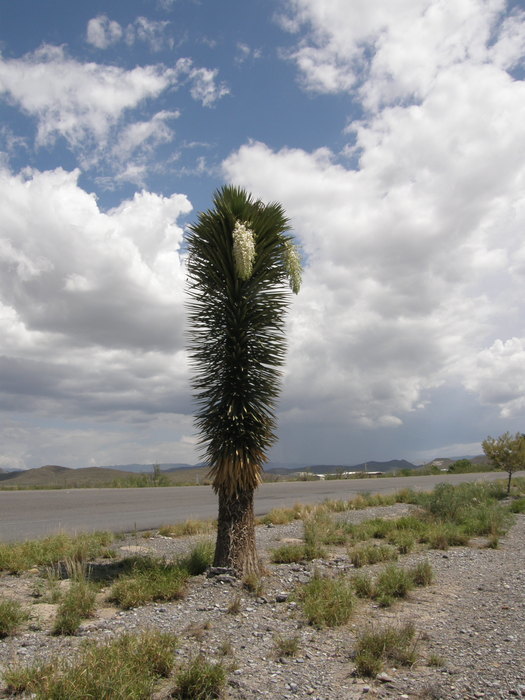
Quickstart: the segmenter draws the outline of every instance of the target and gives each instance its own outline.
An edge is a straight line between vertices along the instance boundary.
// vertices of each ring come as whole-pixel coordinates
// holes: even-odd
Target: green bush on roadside
[[[7,571],[11,573],[19,573],[36,566],[48,566],[65,560],[86,561],[102,556],[110,558],[114,554],[108,549],[115,537],[109,532],[95,532],[73,536],[62,534],[50,536],[42,539],[32,540],[20,543],[0,543],[0,571]]]
[[[13,635],[25,621],[29,618],[29,614],[23,608],[18,601],[11,600],[4,598],[0,598],[0,639]]]
[[[398,626],[387,626],[364,631],[359,636],[357,640],[355,659],[357,675],[374,678],[380,672],[383,667],[384,662],[389,661],[398,666],[411,666],[417,661],[417,640],[415,626],[411,622]]]
[[[297,599],[301,602],[304,613],[309,623],[317,627],[332,627],[345,624],[352,615],[355,605],[355,597],[352,582],[344,577],[332,578],[325,578],[315,575],[311,581],[298,588],[296,592]]]
[[[146,557],[135,560],[131,573],[121,576],[113,585],[108,599],[123,609],[129,609],[155,601],[164,601],[181,599],[185,595],[186,585],[189,575],[188,570],[176,563],[169,563],[163,560],[150,557]]]
[[[211,663],[206,660],[204,656],[200,655],[180,667],[177,671],[175,677],[176,685],[172,697],[178,700],[213,700],[220,697],[226,683],[226,671],[224,667],[221,663]]]
[[[96,592],[92,585],[85,581],[74,581],[67,592],[63,596],[58,608],[52,632],[55,635],[72,635],[76,634],[83,619],[91,617],[94,613],[96,596]]]
[[[168,676],[174,664],[174,653],[177,643],[175,636],[154,631],[148,631],[138,634],[125,634],[117,639],[101,643],[87,642],[82,645],[78,659],[70,662],[57,658],[49,662],[27,667],[14,666],[4,672],[4,681],[10,693],[27,693],[37,700],[85,700],[89,698],[100,700],[148,700],[152,695],[156,683],[159,678]]]

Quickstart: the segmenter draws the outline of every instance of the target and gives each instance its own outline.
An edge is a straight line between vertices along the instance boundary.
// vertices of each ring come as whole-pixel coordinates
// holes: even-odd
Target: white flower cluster
[[[253,265],[255,257],[255,232],[249,228],[246,222],[236,221],[233,231],[233,253],[235,265],[238,277],[242,280],[248,280],[251,276],[253,269]]]
[[[284,261],[289,276],[290,284],[293,293],[297,294],[300,290],[302,279],[302,267],[297,247],[289,241],[286,240],[284,254]]]

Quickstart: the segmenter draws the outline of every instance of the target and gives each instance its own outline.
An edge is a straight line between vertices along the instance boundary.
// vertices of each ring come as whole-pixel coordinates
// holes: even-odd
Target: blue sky
[[[279,440],[270,456],[276,461],[353,464],[364,460],[398,458],[421,462],[436,456],[477,454],[486,435],[523,429],[525,398],[525,337],[523,331],[525,187],[525,16],[522,4],[495,0],[382,0],[348,3],[343,0],[263,0],[241,1],[143,0],[80,3],[22,1],[0,3],[0,467],[33,467],[50,462],[72,467],[137,462],[197,462],[184,334],[184,231],[222,183],[231,182],[284,205],[305,254],[304,284],[289,313],[289,351],[279,409]]]

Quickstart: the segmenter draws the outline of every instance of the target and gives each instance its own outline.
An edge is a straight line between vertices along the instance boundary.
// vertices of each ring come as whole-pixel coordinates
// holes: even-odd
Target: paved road
[[[203,486],[112,489],[82,489],[23,491],[0,491],[0,541],[15,541],[44,536],[58,531],[79,532],[98,530],[125,531],[156,529],[162,524],[180,522],[190,518],[216,518],[217,508],[216,497],[210,487]],[[388,493],[407,487],[419,490],[430,490],[439,482],[457,483],[478,480],[486,481],[506,477],[501,472],[475,474],[393,478],[304,482],[281,482],[262,485],[256,492],[255,509],[257,515],[261,515],[276,507],[292,506],[295,502],[316,503],[329,498],[349,499],[362,492]],[[525,476],[525,470],[516,475]]]

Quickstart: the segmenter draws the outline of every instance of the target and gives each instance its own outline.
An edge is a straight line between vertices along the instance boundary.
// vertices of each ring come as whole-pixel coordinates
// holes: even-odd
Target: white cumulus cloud
[[[300,36],[293,54],[306,88],[331,92],[350,92],[366,116],[347,125],[354,168],[347,167],[343,158],[325,148],[310,153],[300,149],[273,150],[257,141],[244,144],[223,163],[228,180],[241,184],[265,200],[281,200],[304,247],[307,264],[302,292],[293,303],[290,327],[291,346],[283,406],[285,421],[324,420],[364,426],[399,426],[406,415],[427,405],[434,389],[458,381],[505,411],[516,411],[518,398],[506,391],[490,400],[489,382],[476,377],[480,362],[488,362],[490,376],[497,376],[491,362],[502,355],[497,345],[486,351],[497,338],[512,336],[521,320],[525,211],[525,167],[521,155],[525,150],[525,86],[503,69],[516,62],[525,23],[520,13],[501,24],[504,2],[473,0],[452,4],[429,0],[425,4],[407,0],[379,4],[290,0],[284,24]],[[512,345],[513,367],[524,361],[521,353]]]
[[[89,20],[87,27],[86,38],[87,42],[99,49],[105,49],[119,41],[123,35],[123,31],[121,26],[118,22],[110,20],[106,15],[100,15]]]
[[[94,196],[81,189],[77,183],[78,173],[59,169],[47,172],[27,171],[17,175],[3,169],[0,173],[0,216],[3,222],[0,243],[0,333],[3,339],[0,361],[0,408],[13,414],[22,411],[74,417],[77,413],[86,416],[135,416],[134,421],[147,414],[184,414],[189,412],[189,392],[183,336],[185,269],[181,247],[183,232],[177,220],[192,209],[185,195],[160,196],[143,190],[106,213],[99,210]]]
[[[153,20],[140,16],[124,27],[114,20],[110,20],[107,15],[101,14],[89,20],[86,33],[86,42],[99,49],[106,49],[122,40],[130,47],[137,42],[146,43],[152,51],[156,52],[166,48],[172,48],[174,43],[172,38],[166,35],[170,22]]]
[[[136,107],[141,101],[157,96],[176,81],[176,70],[160,66],[137,67],[129,71],[118,67],[93,63],[82,63],[68,56],[63,47],[46,45],[18,59],[0,60],[0,92],[25,112],[36,118],[38,126],[37,143],[41,145],[52,143],[53,139],[59,135],[65,138],[71,146],[78,147],[87,139],[105,142],[112,126],[119,120],[125,111]]]

